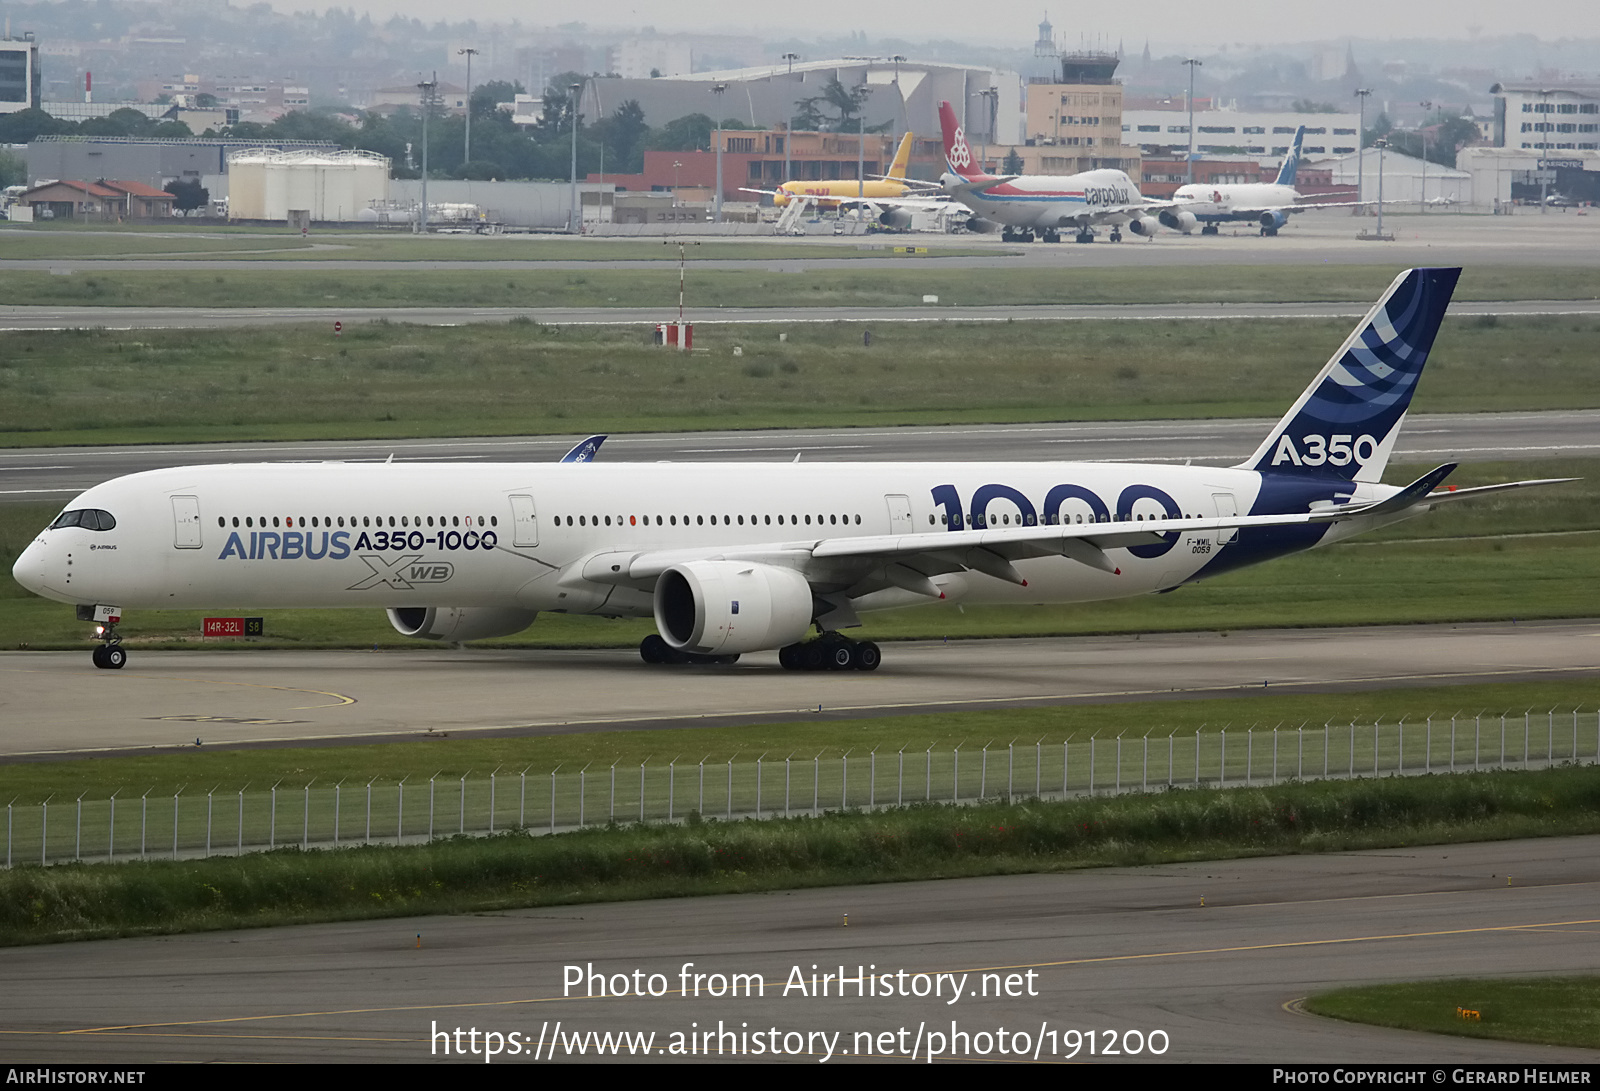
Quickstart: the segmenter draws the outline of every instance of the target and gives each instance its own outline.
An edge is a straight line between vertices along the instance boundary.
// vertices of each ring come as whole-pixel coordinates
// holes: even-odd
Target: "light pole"
[[[1419,207],[1419,212],[1426,213],[1426,181],[1427,153],[1427,131],[1429,116],[1425,113],[1421,130],[1423,148],[1422,163],[1422,183]],[[1424,101],[1419,104],[1426,111],[1431,111],[1433,105],[1431,101]]]
[[[1187,183],[1192,184],[1194,180],[1195,139],[1194,130],[1194,102],[1195,68],[1202,66],[1203,61],[1190,57],[1183,62],[1189,69],[1189,89],[1187,102],[1188,108],[1188,148],[1186,178]]]
[[[716,130],[716,189],[714,201],[714,223],[723,223],[723,153],[721,97],[728,88],[728,83],[715,83],[710,89],[715,96],[717,115],[715,120]]]
[[[577,143],[579,95],[583,85],[579,82],[569,85],[570,98],[569,105],[572,123],[571,168],[569,225],[569,232],[576,233],[581,232],[581,211],[578,204],[578,198],[576,174],[577,168]]]
[[[999,89],[993,86],[981,89],[976,93],[988,102],[989,122],[986,132],[986,138],[981,147],[981,159],[978,169],[983,173],[988,174],[985,163],[987,156],[987,144],[994,141],[997,115],[997,102]]]
[[[784,143],[785,153],[784,176],[783,181],[786,183],[792,179],[792,143],[793,109],[794,105],[793,96],[793,83],[792,78],[794,62],[798,59],[798,54],[790,52],[783,55],[783,59],[788,63],[788,70],[790,99],[788,113],[784,125]]]
[[[898,102],[897,111],[897,120],[898,126],[894,135],[897,142],[908,126],[905,116],[905,101],[899,78],[899,65],[908,59],[902,55],[894,55],[891,59],[895,66],[894,84]]]
[[[1377,234],[1379,238],[1383,239],[1383,179],[1384,153],[1388,143],[1387,138],[1380,138],[1374,142],[1379,151],[1378,180],[1377,215]]]
[[[673,165],[674,173],[673,206],[676,209],[679,205],[679,196],[678,192],[680,184],[679,177],[679,171],[682,165],[680,161],[675,160]]]
[[[472,87],[471,72],[472,58],[479,53],[478,49],[469,47],[458,50],[458,54],[466,57],[467,82],[466,93],[467,102],[466,115],[464,162],[470,162],[471,158],[470,151],[471,124],[472,118]]]
[[[1542,119],[1538,124],[1544,127],[1536,146],[1543,152],[1539,169],[1541,187],[1540,208],[1541,216],[1548,212],[1547,197],[1549,170],[1543,163],[1549,159],[1550,135],[1554,130],[1551,116],[1549,98],[1552,93],[1550,89],[1542,89],[1538,92],[1541,97]]]
[[[432,109],[437,80],[436,71],[428,81],[419,82],[418,86],[423,118],[421,208],[419,219],[419,233],[426,234],[428,229],[428,212],[427,185],[429,169],[428,158],[428,119]]]
[[[1358,126],[1358,175],[1357,212],[1359,215],[1363,201],[1364,185],[1364,152],[1365,144],[1364,111],[1366,99],[1373,91],[1369,88],[1358,88],[1353,93],[1360,99],[1360,108]]]
[[[866,95],[863,94],[860,112],[858,116],[858,194],[857,219],[858,225],[864,218],[864,145],[865,103]],[[863,91],[871,91],[864,83]]]

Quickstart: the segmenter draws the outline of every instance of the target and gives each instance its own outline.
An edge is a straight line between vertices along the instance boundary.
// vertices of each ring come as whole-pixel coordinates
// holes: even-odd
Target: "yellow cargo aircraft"
[[[853,203],[859,198],[897,198],[906,196],[912,191],[904,181],[914,135],[908,131],[902,139],[887,175],[883,179],[812,181],[788,181],[774,191],[750,189],[745,191],[772,195],[774,205],[781,208],[796,198],[816,203],[819,208],[836,209],[841,201]]]

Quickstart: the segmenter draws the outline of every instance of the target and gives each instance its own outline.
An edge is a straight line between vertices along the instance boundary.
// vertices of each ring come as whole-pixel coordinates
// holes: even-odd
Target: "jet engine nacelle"
[[[1188,234],[1198,225],[1198,221],[1194,214],[1184,210],[1167,210],[1161,212],[1158,217],[1160,224],[1169,228]]]
[[[973,233],[986,234],[998,233],[1002,229],[1000,224],[974,215],[968,218],[965,223],[965,229]]]
[[[1258,221],[1262,227],[1275,230],[1285,226],[1288,221],[1288,215],[1276,210],[1263,212]]]
[[[520,632],[532,624],[538,615],[536,611],[508,608],[438,608],[404,607],[387,609],[387,616],[392,626],[402,635],[409,637],[456,642],[505,636]]]
[[[904,230],[909,228],[913,222],[911,213],[902,209],[886,209],[878,216],[878,223],[887,228],[895,230]]]
[[[1157,232],[1160,222],[1156,217],[1146,216],[1140,216],[1129,222],[1129,230],[1135,234],[1146,237],[1152,236]]]
[[[774,566],[732,561],[692,561],[670,567],[658,579],[654,593],[654,613],[659,634],[675,650],[698,654],[724,655],[775,648],[803,639],[813,619],[813,601],[809,584],[799,572]]]

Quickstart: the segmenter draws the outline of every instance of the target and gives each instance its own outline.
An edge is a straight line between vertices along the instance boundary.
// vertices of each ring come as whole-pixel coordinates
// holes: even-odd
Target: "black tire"
[[[779,663],[783,669],[792,671],[802,669],[800,660],[798,643],[784,646],[779,649]]]
[[[825,655],[827,668],[833,670],[846,670],[853,669],[855,662],[855,652],[850,642],[840,641],[826,650]]]
[[[825,649],[820,641],[812,641],[799,646],[798,660],[801,665],[801,669],[811,671],[823,669],[826,665],[826,658]]]
[[[111,645],[105,647],[104,666],[109,669],[120,669],[126,664],[127,654],[119,645]]]
[[[881,652],[878,646],[872,642],[860,642],[855,649],[855,668],[862,671],[875,671],[881,663]]]
[[[671,662],[672,650],[660,635],[652,633],[645,637],[641,642],[639,650],[641,657],[645,663],[655,665]]]
[[[105,657],[107,646],[103,644],[94,647],[91,654],[91,659],[94,666],[101,669],[107,669],[108,667]]]

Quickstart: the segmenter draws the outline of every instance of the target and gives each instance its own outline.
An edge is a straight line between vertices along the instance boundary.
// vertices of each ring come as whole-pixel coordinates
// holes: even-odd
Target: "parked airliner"
[[[658,630],[639,649],[646,662],[714,662],[773,648],[788,669],[875,669],[879,648],[841,635],[865,611],[933,602],[1035,604],[1101,600],[1154,592],[1337,540],[1424,512],[1439,503],[1540,481],[1435,492],[1454,465],[1444,465],[1402,488],[1379,482],[1460,270],[1418,269],[1400,274],[1248,460],[1232,468],[1101,463],[613,464],[591,461],[604,436],[584,441],[561,464],[399,464],[293,463],[186,467],[133,474],[98,485],[79,496],[17,559],[13,575],[29,591],[78,607],[81,618],[102,623],[94,664],[117,669],[127,659],[116,627],[126,608],[378,607],[403,635],[456,642],[514,634],[545,611],[654,619]]]
[[[1127,225],[1133,233],[1148,237],[1157,233],[1159,213],[1173,206],[1169,203],[1146,201],[1133,181],[1123,171],[1105,168],[1065,176],[988,175],[980,168],[950,103],[945,100],[939,108],[946,164],[942,191],[974,210],[967,229],[987,233],[1000,229],[1004,241],[1031,241],[1036,237],[1047,242],[1059,242],[1062,230],[1073,229],[1076,242],[1093,242],[1095,225],[1111,225],[1110,241],[1121,241],[1121,227]]]
[[[1263,237],[1275,236],[1291,214],[1310,210],[1337,207],[1349,210],[1358,206],[1354,201],[1303,202],[1295,186],[1305,130],[1303,125],[1297,130],[1274,183],[1192,183],[1181,186],[1174,192],[1174,206],[1158,214],[1160,224],[1187,234],[1199,224],[1202,234],[1218,235],[1220,224],[1226,222],[1252,222],[1258,224]]]

